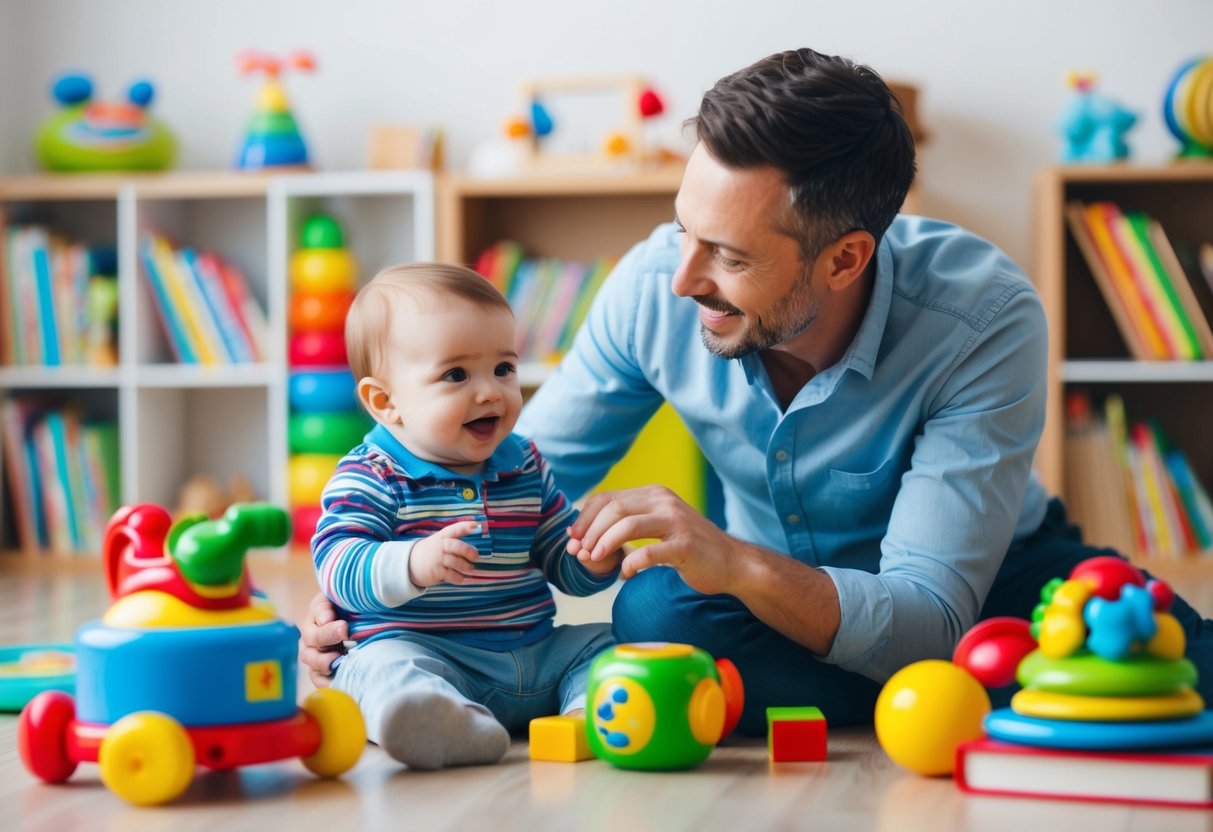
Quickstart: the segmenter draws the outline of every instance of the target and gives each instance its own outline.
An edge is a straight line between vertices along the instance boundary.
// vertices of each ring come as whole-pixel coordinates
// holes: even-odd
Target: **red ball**
[[[1017,668],[1022,659],[1037,648],[1037,641],[1032,637],[1029,621],[1012,617],[996,617],[980,622],[968,631],[958,642],[953,655],[953,663],[965,669],[987,688],[1000,688],[1015,682]]]
[[[1085,560],[1077,565],[1070,574],[1071,579],[1085,580],[1094,586],[1093,594],[1112,602],[1120,599],[1122,586],[1132,584],[1143,588],[1147,583],[1141,571],[1124,559],[1114,556],[1100,556]]]
[[[290,365],[296,367],[347,366],[346,346],[343,331],[339,330],[320,330],[299,332],[291,336],[288,349]]]

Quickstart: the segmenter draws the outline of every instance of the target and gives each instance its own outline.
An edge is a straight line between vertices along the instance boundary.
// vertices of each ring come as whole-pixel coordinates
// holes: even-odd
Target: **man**
[[[874,71],[805,48],[771,56],[716,83],[691,123],[697,137],[675,205],[677,223],[661,227],[623,259],[604,286],[571,352],[530,402],[518,426],[548,458],[562,488],[575,498],[597,483],[664,399],[679,413],[723,482],[726,530],[719,529],[667,490],[655,487],[592,495],[571,531],[570,551],[609,552],[629,539],[658,538],[627,556],[612,621],[618,641],[684,640],[737,663],[747,688],[741,731],[761,734],[767,705],[818,704],[834,725],[869,721],[880,685],[896,670],[918,659],[949,656],[958,638],[980,618],[1001,615],[1029,616],[1043,585],[1099,551],[1083,546],[1058,500],[1050,501],[1029,470],[1045,417],[1046,325],[1036,293],[1021,271],[994,246],[956,227],[923,218],[896,217],[914,176],[914,144],[893,94]],[[1213,626],[1179,600],[1173,611],[1184,626],[1206,697],[1213,691]],[[321,628],[305,625],[305,640],[314,646],[335,642],[343,631],[321,599],[312,607]],[[314,671],[327,671],[328,657],[309,646],[300,655]]]

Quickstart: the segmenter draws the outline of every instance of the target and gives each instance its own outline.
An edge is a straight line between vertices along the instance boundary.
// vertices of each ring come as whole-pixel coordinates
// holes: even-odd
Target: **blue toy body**
[[[1062,163],[1107,163],[1129,158],[1130,150],[1123,136],[1136,124],[1137,116],[1109,97],[1093,92],[1091,79],[1080,79],[1075,84],[1077,93],[1063,113],[1060,130],[1064,141],[1061,156]]]

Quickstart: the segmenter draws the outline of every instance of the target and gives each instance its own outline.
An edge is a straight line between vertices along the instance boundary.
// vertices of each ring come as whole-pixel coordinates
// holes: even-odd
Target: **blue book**
[[[31,252],[38,303],[38,323],[43,362],[45,366],[57,366],[61,364],[58,329],[56,319],[53,280],[48,237],[42,228],[31,229]]]
[[[255,359],[242,327],[227,297],[221,275],[216,273],[216,255],[199,255],[191,249],[182,249],[181,258],[196,279],[206,304],[216,325],[229,359],[236,363],[251,363]]]
[[[198,358],[185,334],[184,325],[170,298],[165,280],[159,268],[155,247],[154,235],[145,235],[140,246],[140,251],[144,264],[144,269],[153,294],[154,304],[167,342],[177,361],[184,363],[198,363]]]
[[[79,520],[77,513],[77,501],[73,492],[75,478],[72,474],[67,428],[64,415],[60,412],[52,410],[46,413],[45,422],[51,436],[55,471],[59,483],[48,482],[49,487],[55,488],[59,495],[58,504],[64,509],[64,517],[67,527],[66,540],[70,541],[69,549],[79,551],[82,547],[82,538]]]

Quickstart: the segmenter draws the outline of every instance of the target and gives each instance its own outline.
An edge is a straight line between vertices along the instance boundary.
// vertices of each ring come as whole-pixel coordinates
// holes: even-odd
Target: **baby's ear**
[[[357,396],[359,401],[369,414],[378,422],[385,424],[398,424],[400,420],[399,414],[391,400],[391,396],[385,385],[379,380],[373,377],[364,377],[357,383]]]

